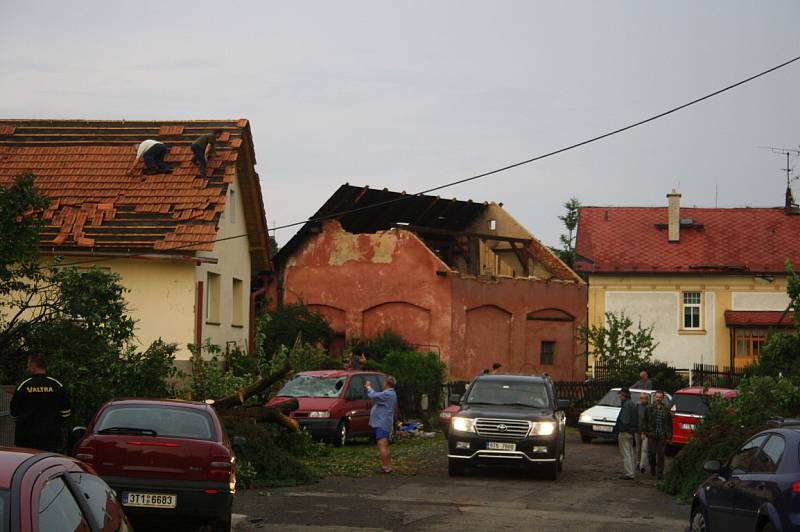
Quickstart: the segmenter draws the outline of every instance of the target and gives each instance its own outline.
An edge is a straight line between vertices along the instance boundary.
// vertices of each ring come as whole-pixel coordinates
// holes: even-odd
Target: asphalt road
[[[329,478],[316,484],[300,487],[238,492],[234,506],[236,531],[379,531],[392,530],[425,531],[475,530],[608,531],[683,531],[688,521],[688,507],[678,505],[655,487],[655,481],[647,474],[633,481],[620,480],[621,463],[615,442],[581,443],[576,431],[568,434],[567,461],[559,481],[549,481],[517,469],[495,468],[471,469],[464,478],[448,478],[445,456],[433,457],[432,466],[421,476],[382,475],[363,478]]]

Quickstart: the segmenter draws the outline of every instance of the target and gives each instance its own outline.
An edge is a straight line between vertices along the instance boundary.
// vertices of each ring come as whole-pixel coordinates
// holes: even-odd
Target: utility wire
[[[313,222],[322,221],[391,204],[497,174],[547,158],[602,140],[675,113],[726,92],[785,67],[800,60],[800,55],[791,59],[737,82],[673,108],[599,135],[531,158],[476,175],[450,182],[409,195],[404,195],[388,200],[309,219],[273,227],[269,231],[275,231]],[[70,266],[124,258],[130,258],[145,255],[150,253],[133,253],[89,261],[81,261],[63,264],[59,266]],[[169,249],[170,251],[177,250],[205,243],[213,243],[249,236],[244,234],[214,240],[210,242],[192,242]]]

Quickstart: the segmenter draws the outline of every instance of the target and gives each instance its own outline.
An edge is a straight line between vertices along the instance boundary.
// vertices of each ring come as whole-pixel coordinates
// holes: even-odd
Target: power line
[[[392,204],[418,196],[427,194],[510,170],[590,144],[621,133],[664,117],[714,97],[785,67],[800,60],[800,55],[789,60],[760,72],[742,80],[678,106],[643,119],[596,136],[534,157],[479,174],[450,182],[409,195],[405,195],[392,199],[323,216],[309,218],[309,219],[273,227],[269,231],[275,231],[309,223],[335,218],[349,214]],[[80,261],[64,264],[59,266],[70,266],[124,258],[134,258],[148,253],[133,253],[90,261]],[[170,249],[170,251],[187,248],[199,244],[212,243],[239,238],[248,237],[244,234],[214,240],[210,242],[203,241],[191,242]]]

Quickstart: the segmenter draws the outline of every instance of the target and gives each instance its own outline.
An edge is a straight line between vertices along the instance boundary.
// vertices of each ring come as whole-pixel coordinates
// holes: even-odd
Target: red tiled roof
[[[42,217],[48,222],[41,235],[41,246],[56,253],[88,251],[99,252],[148,252],[192,255],[196,251],[211,251],[217,234],[217,222],[224,209],[228,186],[242,167],[239,178],[252,249],[258,250],[253,264],[258,270],[268,269],[269,260],[265,218],[258,179],[253,168],[255,158],[247,120],[221,121],[147,122],[57,120],[0,120],[0,186],[9,185],[19,173],[30,170],[36,175],[35,187],[52,201]],[[165,160],[175,169],[172,174],[143,175],[143,161],[139,161],[131,174],[126,173],[136,154],[136,143],[151,138],[165,142],[171,149]],[[208,162],[210,178],[199,178],[197,166],[192,164],[191,142],[200,135],[220,128],[225,132]]]
[[[788,326],[793,326],[793,312],[773,311],[725,311],[725,321],[727,326],[738,326],[742,327],[746,326],[755,327]]]
[[[691,219],[693,224],[681,227],[679,242],[669,243],[667,227],[668,216],[666,207],[650,208],[624,207],[582,207],[579,213],[576,249],[577,257],[575,269],[582,273],[702,273],[716,272],[733,273],[784,273],[785,260],[800,266],[800,216],[786,214],[782,208],[681,208],[680,215],[682,220]]]

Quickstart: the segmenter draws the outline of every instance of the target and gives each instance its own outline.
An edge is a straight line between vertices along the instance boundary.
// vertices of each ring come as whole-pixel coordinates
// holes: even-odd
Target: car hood
[[[471,405],[467,404],[462,406],[458,413],[458,417],[479,418],[516,419],[535,421],[542,419],[553,419],[553,410],[527,407],[495,405]]]
[[[600,405],[596,405],[582,412],[581,417],[588,415],[592,418],[593,421],[606,422],[616,422],[618,416],[620,411],[620,407],[604,406]]]
[[[297,397],[297,398],[281,396],[277,396],[272,398],[268,401],[267,406],[270,406],[293,399],[297,399],[299,406],[297,410],[300,411],[326,411],[331,409],[341,399],[338,397],[329,398],[309,397]]]

